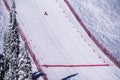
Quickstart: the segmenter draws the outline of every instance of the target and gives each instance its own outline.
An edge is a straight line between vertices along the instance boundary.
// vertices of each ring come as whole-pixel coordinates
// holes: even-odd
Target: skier
[[[60,80],[71,80],[69,79],[75,76],[79,74],[77,73],[75,74],[73,74],[66,77]]]
[[[42,73],[38,72],[34,72],[32,75],[32,79],[34,80],[38,80],[36,79],[39,78],[39,77],[45,75]]]
[[[44,12],[44,15],[48,15],[48,13],[46,12]]]

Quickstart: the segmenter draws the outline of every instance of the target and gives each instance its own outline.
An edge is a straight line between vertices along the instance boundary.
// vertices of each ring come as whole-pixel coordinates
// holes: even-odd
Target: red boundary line
[[[88,35],[91,39],[92,41],[93,39],[93,41],[98,47],[101,51],[103,51],[106,56],[113,62],[114,62],[114,64],[120,68],[120,64],[119,60],[118,62],[116,58],[111,55],[110,51],[109,51],[99,43],[99,42],[92,34],[87,28],[86,26],[82,21],[76,12],[71,5],[68,0],[64,0],[64,1],[67,5],[75,17],[79,23],[83,28]]]
[[[17,28],[18,26],[18,30],[22,39],[25,43],[25,45],[27,49],[29,52],[29,53],[33,60],[39,72],[43,73],[45,75],[42,76],[44,80],[48,80],[47,76],[46,75],[43,71],[35,56],[33,52],[29,46],[29,44],[24,34],[19,25],[18,23]]]
[[[25,45],[27,49],[28,50],[31,57],[32,57],[35,64],[39,72],[43,73],[44,75],[41,77],[45,80],[49,80],[48,79],[46,75],[43,71],[40,65],[35,57],[34,53],[33,52],[29,46],[28,42],[25,36],[18,23],[17,22],[17,27],[20,35],[22,39],[25,43]],[[10,8],[6,1],[4,0],[3,1],[4,3],[6,8],[8,11],[9,12],[10,12]]]
[[[6,1],[7,0],[3,0],[5,6],[8,11],[10,12],[10,8]]]
[[[45,64],[40,66],[44,67],[48,67],[46,68],[51,67],[96,67],[105,66],[109,66],[109,64],[85,64],[81,65],[83,64],[79,65],[47,65]]]

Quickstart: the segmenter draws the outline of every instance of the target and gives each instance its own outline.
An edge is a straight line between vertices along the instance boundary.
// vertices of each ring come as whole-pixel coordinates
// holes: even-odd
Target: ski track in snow
[[[48,64],[59,65],[65,64],[69,65],[80,64],[109,64],[109,66],[101,66],[95,67],[97,66],[91,67],[83,67],[79,68],[79,67],[72,68],[70,67],[66,68],[64,67],[60,68],[59,66],[56,68],[49,68],[42,67],[43,71],[47,74],[48,80],[59,80],[67,76],[75,73],[79,73],[78,75],[70,79],[79,80],[79,79],[84,80],[99,80],[97,79],[104,80],[119,80],[120,76],[118,76],[120,72],[120,71],[104,54],[94,43],[88,36],[85,32],[84,30],[79,24],[72,14],[63,0],[48,0],[44,1],[40,0],[34,0],[24,1],[16,0],[17,11],[18,21],[24,33],[27,38],[30,47],[33,51],[37,61],[38,61],[40,65]],[[45,10],[48,14],[49,15],[44,15]],[[80,27],[79,31],[76,26]]]

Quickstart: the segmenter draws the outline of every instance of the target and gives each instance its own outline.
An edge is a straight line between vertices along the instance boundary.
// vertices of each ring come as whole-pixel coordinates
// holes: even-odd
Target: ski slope
[[[24,0],[16,0],[16,7],[18,22],[25,35],[27,38],[30,47],[34,53],[35,56],[38,62],[41,66],[48,79],[49,80],[60,80],[67,77],[68,76],[78,73],[78,74],[70,78],[70,80],[120,80],[120,71],[104,54],[94,43],[88,36],[87,34],[78,22],[63,0],[28,0],[30,1]],[[46,11],[48,15],[44,15]],[[79,30],[78,28],[79,25]]]

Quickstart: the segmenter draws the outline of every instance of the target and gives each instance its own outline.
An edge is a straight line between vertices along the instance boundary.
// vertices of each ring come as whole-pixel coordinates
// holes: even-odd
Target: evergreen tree
[[[4,76],[4,71],[3,67],[4,65],[3,60],[3,56],[4,55],[0,54],[0,80],[3,80]]]
[[[30,58],[28,54],[28,52],[24,46],[23,44],[21,47],[20,45],[20,53],[18,57],[18,62],[19,60],[18,65],[19,63],[18,68],[18,80],[32,80],[32,77],[31,74],[32,76],[31,71],[31,62]]]
[[[30,59],[28,55],[28,53],[25,47],[25,45],[19,46],[20,45],[19,32],[18,34],[17,24],[16,15],[15,6],[15,2],[14,0],[10,1],[12,2],[12,5],[10,11],[10,20],[9,25],[5,33],[4,32],[3,47],[3,56],[4,54],[3,62],[4,62],[3,66],[4,64],[3,69],[4,70],[3,73],[4,78],[3,80],[32,80],[31,67],[31,63]],[[0,79],[1,80],[3,79]]]
[[[3,60],[4,64],[4,80],[14,80],[18,79],[15,77],[18,75],[16,75],[18,71],[17,68],[18,70],[18,62],[17,58],[19,54],[19,41],[20,43],[19,39],[19,35],[17,27],[16,15],[15,11],[16,13],[15,8],[15,2],[12,0],[12,5],[10,13],[10,22],[8,27],[4,35],[3,44],[3,48],[4,62]]]

